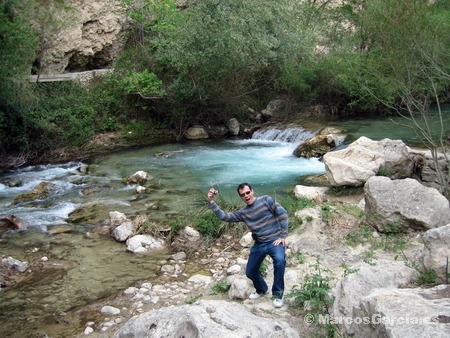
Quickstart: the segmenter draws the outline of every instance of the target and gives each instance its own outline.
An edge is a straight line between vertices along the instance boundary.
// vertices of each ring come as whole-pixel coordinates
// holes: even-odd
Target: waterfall
[[[261,140],[282,142],[299,144],[312,137],[316,134],[306,130],[300,127],[296,127],[294,128],[279,129],[277,128],[261,129],[256,131],[252,136],[252,140]]]

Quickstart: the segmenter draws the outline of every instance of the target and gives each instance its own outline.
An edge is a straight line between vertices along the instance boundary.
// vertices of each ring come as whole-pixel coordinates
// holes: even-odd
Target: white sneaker
[[[283,300],[281,299],[276,298],[275,300],[274,298],[273,304],[275,308],[281,308],[283,305]]]
[[[254,300],[258,299],[259,297],[264,295],[268,293],[270,291],[268,291],[264,294],[258,294],[256,291],[254,292],[249,295],[249,299]]]

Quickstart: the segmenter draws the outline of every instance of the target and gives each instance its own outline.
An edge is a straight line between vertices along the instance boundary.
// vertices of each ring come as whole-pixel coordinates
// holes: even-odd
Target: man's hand
[[[209,192],[208,190],[207,198],[209,203],[213,202],[214,198],[214,197],[216,194],[216,190],[214,188],[210,188]]]
[[[273,245],[276,246],[281,244],[281,245],[285,246],[285,239],[283,238],[279,238],[273,242]]]

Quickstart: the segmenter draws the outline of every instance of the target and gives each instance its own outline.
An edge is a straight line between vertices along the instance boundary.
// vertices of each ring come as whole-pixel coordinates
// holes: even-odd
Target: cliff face
[[[119,11],[121,2],[113,0],[66,0],[66,8],[62,13],[58,13],[59,28],[55,34],[49,36],[41,51],[39,58],[40,74],[55,74],[106,68],[110,68],[115,58],[125,42],[125,36],[126,16]]]
[[[53,16],[44,14],[40,20],[35,22],[41,36],[41,49],[36,64],[40,74],[57,74],[111,68],[114,60],[124,45],[127,31],[127,17],[121,11],[123,3],[119,0],[63,0],[63,3]],[[175,2],[183,9],[186,5],[186,0],[176,0]],[[56,6],[50,6],[53,10]]]

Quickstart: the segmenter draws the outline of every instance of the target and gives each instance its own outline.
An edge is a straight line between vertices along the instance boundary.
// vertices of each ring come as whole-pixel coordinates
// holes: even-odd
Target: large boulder
[[[294,189],[294,194],[296,198],[302,198],[302,197],[318,202],[322,201],[325,197],[326,193],[330,190],[329,189],[328,187],[316,187],[312,186],[296,185]]]
[[[194,126],[189,128],[188,128],[185,133],[185,137],[188,139],[192,140],[205,139],[209,138],[209,136],[205,129],[201,126]]]
[[[321,130],[319,134],[301,143],[293,152],[294,156],[299,157],[309,158],[314,157],[321,157],[328,152],[334,148],[338,147],[342,145],[346,137],[342,130],[332,127],[328,127]]]
[[[448,266],[450,258],[450,224],[444,226],[426,231],[423,236],[424,247],[421,259],[423,268],[436,271],[436,277],[439,282],[443,283],[448,281]]]
[[[230,134],[230,135],[235,136],[239,135],[240,130],[240,126],[238,120],[235,118],[231,118],[227,123],[227,127]]]
[[[203,300],[193,305],[172,306],[147,312],[134,317],[124,324],[113,336],[117,338],[128,337],[196,337],[200,338],[219,337],[235,338],[250,337],[263,337],[296,338],[300,335],[285,321],[257,316],[250,311],[246,306],[236,303],[217,300]]]
[[[334,143],[328,141],[333,141],[326,135],[316,135],[302,143],[294,150],[293,155],[297,157],[309,158],[314,157],[320,157],[327,153],[334,147]]]
[[[325,154],[323,158],[326,170],[327,177],[331,185],[336,186],[361,186],[371,177],[377,175],[380,171],[392,178],[403,178],[412,176],[414,165],[406,145],[401,140],[396,140],[384,139],[380,141],[374,141],[366,137],[361,137],[346,148],[342,150],[334,151]]]
[[[354,336],[367,338],[384,337],[392,338],[397,337],[427,337],[440,338],[449,337],[450,329],[450,307],[449,303],[450,295],[450,285],[441,285],[428,289],[419,288],[415,289],[398,289],[384,288],[373,290],[374,291],[360,300],[358,307],[356,307],[352,318],[353,322],[364,320],[369,321],[354,326]]]
[[[426,187],[415,180],[408,178],[401,180],[392,180],[386,177],[377,176],[369,179],[364,186],[365,200],[365,213],[368,222],[381,232],[405,231],[411,228],[415,230],[426,230],[446,225],[450,222],[450,209],[448,200],[435,189]]]
[[[349,317],[354,318],[356,313],[359,313],[360,301],[363,297],[369,294],[376,288],[394,288],[408,286],[418,273],[413,268],[407,267],[403,261],[377,260],[375,265],[371,265],[364,263],[359,263],[351,267],[354,272],[339,280],[333,290],[333,294],[335,297],[332,313],[334,317],[338,318]],[[347,334],[354,334],[356,328],[353,321],[343,322],[343,327]]]
[[[268,121],[272,119],[273,117],[277,117],[285,112],[287,108],[287,104],[286,100],[281,99],[277,99],[269,102],[265,109],[264,108],[261,112],[262,117],[264,121]]]

